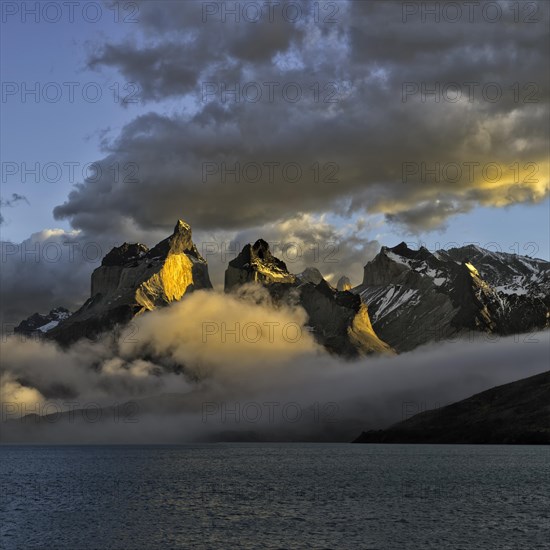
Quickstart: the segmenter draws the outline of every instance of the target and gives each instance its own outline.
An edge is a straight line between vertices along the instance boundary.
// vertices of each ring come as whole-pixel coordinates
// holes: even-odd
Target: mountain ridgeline
[[[332,353],[349,358],[372,354],[404,352],[429,342],[461,337],[473,333],[503,335],[522,333],[548,328],[550,323],[550,262],[512,254],[490,252],[474,245],[431,253],[425,248],[411,250],[404,242],[393,248],[383,247],[376,257],[365,265],[363,282],[353,289],[347,276],[342,276],[334,288],[316,268],[310,267],[298,274],[290,273],[285,263],[272,254],[266,241],[260,239],[253,244],[247,244],[236,258],[229,262],[225,274],[225,291],[232,294],[245,284],[258,284],[266,288],[274,304],[289,303],[302,306],[308,315],[308,328],[319,343]],[[123,326],[136,317],[179,300],[192,291],[212,289],[206,262],[193,242],[190,226],[179,219],[171,236],[150,249],[142,244],[124,244],[111,250],[92,274],[90,298],[73,314],[62,308],[53,309],[48,316],[35,314],[17,326],[16,332],[42,335],[66,347],[82,338],[91,338]]]
[[[378,335],[400,352],[411,350],[422,344],[465,336],[474,332],[503,335],[522,333],[548,328],[550,320],[550,262],[504,253],[494,253],[475,246],[469,246],[431,253],[424,247],[412,251],[404,242],[393,248],[383,247],[378,255],[365,265],[363,283],[354,289],[368,305],[374,328]]]
[[[114,248],[103,258],[101,266],[93,271],[91,281],[91,295],[82,307],[52,330],[47,332],[47,336],[64,345],[68,345],[83,337],[92,338],[119,325],[124,325],[136,316],[179,300],[187,293],[197,289],[212,289],[206,261],[199,253],[192,240],[191,226],[180,220],[176,224],[173,234],[150,249],[141,244],[125,244]]]
[[[238,257],[229,263],[225,276],[225,290],[228,292],[245,283],[258,282],[266,286],[272,298],[277,302],[297,301],[307,312],[309,326],[317,341],[329,351],[339,355],[351,357],[376,353],[394,353],[393,349],[378,338],[372,327],[367,308],[359,296],[348,291],[340,291],[332,287],[322,276],[318,270],[310,268],[298,275],[290,274],[285,263],[272,255],[266,242],[260,239],[253,245],[247,244]]]

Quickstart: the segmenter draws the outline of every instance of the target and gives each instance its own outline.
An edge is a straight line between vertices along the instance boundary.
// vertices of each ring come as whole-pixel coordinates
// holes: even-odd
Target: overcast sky
[[[73,307],[88,295],[90,273],[110,247],[126,240],[154,244],[171,231],[177,218],[191,223],[198,247],[209,254],[213,281],[221,283],[224,266],[233,257],[223,251],[261,237],[275,244],[293,271],[312,264],[330,278],[346,274],[358,285],[362,267],[382,245],[422,242],[432,249],[473,242],[491,248],[549,259],[549,60],[549,2],[305,2],[263,2],[85,2],[71,8],[64,3],[2,2],[2,137],[1,240],[24,246],[3,246],[2,293],[9,319],[61,305]]]

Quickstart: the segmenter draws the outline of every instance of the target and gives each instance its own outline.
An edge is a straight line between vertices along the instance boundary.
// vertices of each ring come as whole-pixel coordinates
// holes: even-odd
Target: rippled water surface
[[[542,447],[313,444],[216,444],[177,446],[1,446],[0,548],[5,549],[86,549],[227,548],[444,549],[550,549],[550,449]]]

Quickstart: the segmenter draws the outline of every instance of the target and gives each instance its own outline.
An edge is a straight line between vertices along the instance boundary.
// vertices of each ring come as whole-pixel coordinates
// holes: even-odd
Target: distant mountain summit
[[[36,313],[20,323],[19,325],[14,328],[14,332],[26,336],[41,336],[58,326],[58,324],[68,318],[72,313],[64,307],[58,307],[53,309],[47,314]]]
[[[347,276],[341,276],[337,283],[336,288],[340,291],[351,290],[352,288],[350,280]]]
[[[550,307],[549,283],[550,263],[502,253],[496,254],[479,248],[465,247],[431,253],[424,247],[413,251],[404,242],[392,248],[383,247],[378,255],[365,265],[363,283],[353,289],[369,307],[374,329],[380,337],[399,351],[407,351],[430,341],[439,341],[467,334],[471,331],[504,335],[542,329],[549,327]]]
[[[456,261],[467,261],[475,265],[484,280],[498,292],[508,295],[526,295],[543,298],[550,295],[550,262],[540,259],[508,253],[494,252],[487,250],[475,245],[469,245],[464,247],[452,248],[446,251],[441,250],[437,253],[441,258]]]
[[[266,241],[260,239],[245,246],[236,258],[229,262],[225,274],[225,292],[231,292],[248,283],[260,284],[268,290],[275,303],[284,302],[302,305],[308,316],[308,326],[317,341],[332,353],[352,357],[375,353],[405,352],[423,344],[476,334],[508,335],[544,329],[550,327],[550,262],[511,254],[491,252],[473,245],[432,253],[423,247],[414,251],[403,242],[393,248],[383,247],[375,258],[365,265],[362,284],[352,289],[349,278],[341,276],[335,288],[326,281],[318,269],[309,266],[300,274],[291,274],[285,263],[272,254]],[[14,332],[44,336],[67,346],[83,337],[94,338],[101,333],[126,324],[136,316],[182,299],[186,294],[198,289],[212,289],[207,263],[193,242],[190,225],[179,219],[171,235],[150,249],[141,243],[124,243],[109,252],[92,274],[90,298],[73,314],[62,308],[53,309],[48,315],[35,314],[19,324]]]
[[[83,337],[93,338],[98,334],[112,328],[116,325],[127,323],[135,316],[180,299],[187,293],[197,289],[212,288],[206,261],[199,253],[192,240],[191,226],[179,219],[172,234],[151,249],[142,244],[125,244],[114,248],[103,258],[101,266],[93,271],[91,281],[91,296],[80,309],[49,332],[48,336],[63,344],[69,344]]]
[[[258,239],[254,244],[247,244],[236,258],[229,263],[225,273],[225,290],[228,291],[237,286],[249,282],[258,282],[267,284],[274,283],[293,283],[296,279],[295,275],[290,274],[285,263],[281,260],[272,255],[268,243],[262,239]]]
[[[394,353],[394,350],[378,337],[372,327],[366,304],[362,302],[360,297],[348,291],[339,291],[330,285],[316,268],[308,268],[296,276],[289,272],[285,263],[271,254],[267,241],[259,240],[253,245],[247,244],[237,258],[230,262],[225,274],[225,290],[228,292],[241,285],[252,282],[259,283],[265,286],[276,301],[296,301],[304,308],[308,315],[308,323],[316,340],[330,352],[347,357],[353,357],[377,353]]]

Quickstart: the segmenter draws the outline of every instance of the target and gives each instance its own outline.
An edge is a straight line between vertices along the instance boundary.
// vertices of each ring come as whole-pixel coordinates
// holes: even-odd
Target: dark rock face
[[[59,323],[68,318],[72,313],[64,307],[57,307],[45,315],[36,313],[20,323],[14,330],[15,333],[27,336],[42,336],[56,327]]]
[[[296,301],[305,309],[308,315],[308,324],[316,340],[330,352],[350,358],[375,353],[394,353],[390,346],[378,338],[371,325],[367,308],[359,296],[347,291],[339,291],[331,287],[316,268],[308,268],[302,273],[296,276],[289,273],[285,264],[271,254],[268,244],[260,239],[253,245],[246,245],[240,255],[230,263],[225,275],[225,290],[230,291],[243,284],[250,282],[256,282],[265,285],[275,302]]]
[[[91,296],[80,309],[54,329],[47,334],[62,344],[69,344],[83,337],[93,338],[116,325],[128,323],[134,316],[180,299],[186,293],[197,289],[212,288],[206,261],[202,258],[192,240],[191,227],[179,219],[172,235],[149,250],[145,245],[124,243],[122,246],[113,248],[104,258],[101,266],[93,271],[91,283]]]
[[[145,245],[138,243],[134,244],[124,243],[122,246],[113,248],[103,259],[101,265],[104,266],[119,266],[131,263],[132,262],[137,261],[147,253],[148,249]]]
[[[316,285],[309,283],[304,284],[299,287],[300,297],[300,303],[307,312],[310,325],[317,340],[325,346],[329,352],[348,357],[352,357],[374,353],[393,353],[391,347],[379,339],[372,327],[366,306],[361,301],[360,297],[347,291],[339,291],[331,287],[325,280]]]
[[[363,432],[354,442],[361,443],[425,443],[516,444],[550,444],[550,371],[541,374],[491,389],[454,404],[438,409],[418,414],[385,430]]]
[[[292,283],[296,280],[295,276],[290,274],[287,269],[286,264],[271,254],[268,243],[261,239],[252,244],[247,244],[237,258],[228,263],[228,267],[225,273],[225,290],[228,291],[237,286],[250,282],[259,282],[266,285],[274,283]]]
[[[374,328],[381,338],[400,351],[408,351],[424,343],[454,338],[474,331],[504,335],[546,328],[549,322],[550,300],[545,286],[550,264],[541,260],[533,261],[533,265],[525,267],[522,258],[512,257],[510,264],[518,266],[511,270],[506,253],[492,259],[488,251],[476,248],[479,265],[483,265],[483,273],[470,261],[472,251],[467,248],[433,253],[422,247],[418,250],[410,250],[404,242],[393,248],[382,247],[381,252],[365,266],[363,284],[353,290],[368,304]],[[521,266],[525,269],[523,276],[531,284],[535,278],[539,283],[531,286],[529,292],[518,283]],[[487,282],[483,274],[488,273],[495,286]]]
[[[493,252],[474,245],[470,245],[458,248],[452,248],[446,251],[438,251],[438,255],[443,259],[461,262],[467,261],[474,264],[485,281],[499,292],[508,295],[530,295],[544,297],[550,295],[550,262],[543,260],[520,255],[500,252]]]
[[[499,305],[495,314],[497,326],[497,333],[502,334],[511,334],[534,331],[550,327],[550,262],[539,259],[507,253],[489,251],[474,245],[439,252],[442,258],[458,261],[468,261],[475,265],[480,275],[487,284],[495,290],[499,298]]]

